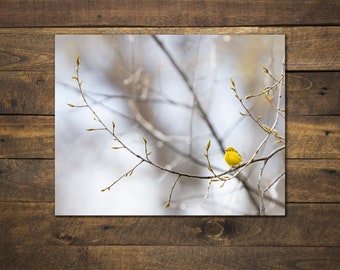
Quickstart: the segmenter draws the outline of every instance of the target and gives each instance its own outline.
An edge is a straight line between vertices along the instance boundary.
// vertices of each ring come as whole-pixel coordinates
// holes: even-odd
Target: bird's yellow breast
[[[231,147],[227,147],[225,153],[224,158],[226,162],[229,166],[237,166],[242,161],[242,157],[241,156],[235,149]]]

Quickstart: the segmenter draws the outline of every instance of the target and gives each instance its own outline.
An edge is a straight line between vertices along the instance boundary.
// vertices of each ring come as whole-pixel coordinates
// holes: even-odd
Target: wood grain
[[[255,2],[243,0],[223,1],[219,0],[201,1],[188,0],[184,1],[174,1],[170,4],[164,0],[151,0],[142,2],[137,0],[124,1],[120,0],[102,1],[96,1],[92,0],[77,4],[73,1],[51,1],[47,3],[42,0],[31,2],[20,0],[2,0],[0,6],[0,25],[4,27],[37,27],[76,26],[160,26],[194,26],[198,27],[217,26],[249,26],[264,25],[268,26],[277,25],[332,25],[340,23],[338,12],[340,8],[339,2],[334,0],[322,1],[318,0],[298,1],[270,1],[260,0]]]
[[[23,245],[13,246],[0,245],[0,269],[30,269],[34,270],[41,269],[87,269],[88,262],[87,259],[87,247],[68,247],[66,248],[62,246],[34,246],[28,247]],[[92,264],[94,268],[99,269],[95,265],[93,260]]]
[[[13,114],[48,115],[54,115],[54,72],[36,71],[4,71],[0,73],[0,114]]]
[[[14,201],[27,202],[31,201],[44,202],[54,202],[54,160],[36,159],[0,159],[0,201]]]
[[[54,117],[40,116],[17,116],[19,115],[8,116],[0,115],[0,124],[1,128],[0,133],[0,158],[54,158]]]
[[[86,29],[75,28],[73,29],[38,29],[32,30],[26,29],[20,29],[16,31],[12,29],[0,29],[0,46],[2,49],[0,52],[0,70],[12,70],[25,71],[29,70],[54,71],[54,35],[57,34],[230,34],[277,34],[286,35],[286,46],[287,50],[286,61],[286,70],[291,71],[316,70],[330,70],[328,71],[340,70],[340,56],[338,52],[340,45],[340,26],[333,26],[331,27],[255,27],[234,28],[230,27],[205,29],[199,28],[141,28],[137,29],[131,28],[116,28],[112,29],[108,28],[96,29],[98,28]]]
[[[21,71],[26,70],[46,70],[54,71],[54,35],[39,35],[41,34],[32,35],[28,33],[21,34],[20,36],[11,34],[1,33],[0,36],[0,70],[17,70]]]
[[[326,117],[320,116],[288,116],[286,121],[286,134],[287,142],[286,147],[287,151],[286,156],[288,158],[322,158],[326,159],[333,158],[340,159],[340,116],[330,116]]]
[[[295,246],[339,246],[340,240],[337,236],[340,225],[340,204],[333,203],[321,204],[287,204],[287,217],[269,217],[265,218],[257,217],[54,217],[54,203],[26,203],[0,202],[1,211],[0,216],[0,235],[2,243],[12,246],[21,245],[33,246],[63,245],[89,246],[112,245],[146,245],[169,246]]]
[[[340,174],[339,170],[340,166],[340,159],[288,159],[286,163],[286,186],[287,202],[340,202],[340,195],[339,191],[340,185]]]
[[[219,247],[212,246],[196,247],[161,247],[154,246],[150,247],[89,247],[88,254],[88,261],[90,266],[99,267],[105,269],[113,268],[120,269],[126,267],[129,269],[149,269],[153,270],[162,269],[212,269],[216,270],[229,269],[240,269],[244,270],[263,269],[320,269],[337,270],[340,264],[338,256],[339,252],[339,248],[321,248],[313,247],[309,248],[303,247],[290,248],[282,247]]]
[[[295,73],[286,73],[286,110],[288,117],[292,115],[340,115],[340,72],[311,72]]]
[[[216,270],[229,269],[240,269],[244,270],[263,269],[278,269],[282,270],[301,269],[318,269],[337,270],[340,264],[338,255],[340,251],[340,248],[326,247],[245,247],[187,246],[174,247],[170,246],[92,246],[88,247],[76,246],[31,246],[29,249],[25,246],[13,246],[9,248],[2,246],[0,248],[0,267],[3,269],[55,269],[148,269],[152,270],[167,269],[186,269],[190,270],[205,269],[212,269]]]

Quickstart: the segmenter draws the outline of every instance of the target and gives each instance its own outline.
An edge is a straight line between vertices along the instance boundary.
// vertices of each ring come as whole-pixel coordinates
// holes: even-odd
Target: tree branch
[[[188,88],[192,94],[194,98],[195,104],[202,118],[207,125],[216,141],[217,141],[220,149],[223,154],[225,150],[222,141],[217,134],[217,133],[215,129],[212,125],[197,96],[195,93],[194,88],[190,82],[189,78],[187,76],[184,72],[179,66],[174,59],[171,54],[166,48],[163,43],[159,40],[157,36],[153,35],[152,36],[152,37],[168,58],[176,70],[182,78],[186,84]]]

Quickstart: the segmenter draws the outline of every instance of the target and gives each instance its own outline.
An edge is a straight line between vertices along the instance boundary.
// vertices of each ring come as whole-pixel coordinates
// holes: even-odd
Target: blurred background
[[[244,96],[260,93],[267,86],[275,85],[275,81],[262,70],[264,65],[277,80],[284,73],[285,38],[281,35],[156,35],[57,35],[55,39],[55,143],[55,215],[259,215],[258,179],[263,162],[251,163],[239,176],[229,181],[221,188],[221,182],[212,182],[207,199],[209,179],[181,177],[174,188],[170,207],[164,209],[177,176],[166,172],[144,163],[136,168],[132,176],[124,177],[108,191],[100,192],[139,163],[139,159],[124,149],[111,149],[118,145],[106,131],[86,131],[87,128],[102,128],[88,108],[72,108],[66,104],[84,105],[75,80],[76,56],[80,54],[80,78],[83,82],[83,89],[86,97],[92,107],[109,128],[115,122],[115,133],[130,149],[145,157],[143,137],[147,139],[148,150],[152,151],[150,158],[154,163],[171,170],[188,174],[202,176],[210,176],[204,155],[207,142],[211,140],[209,155],[214,170],[219,174],[229,169],[223,158],[224,150],[228,145],[236,148],[245,162],[250,159],[267,134],[249,117],[240,116],[245,111],[231,89],[230,77],[235,81],[238,93],[254,116],[262,116],[261,122],[270,127],[275,121],[278,90],[272,91],[273,105],[263,95],[245,101]],[[284,175],[265,192],[265,215],[285,215],[285,179]],[[264,190],[285,171],[285,151],[280,151],[269,160],[262,174],[260,188]],[[275,143],[277,139],[271,136],[256,157],[265,157],[274,150],[285,145]],[[281,110],[276,128],[280,135],[285,136],[285,112]],[[280,109],[285,109],[285,93],[283,87],[280,102]]]

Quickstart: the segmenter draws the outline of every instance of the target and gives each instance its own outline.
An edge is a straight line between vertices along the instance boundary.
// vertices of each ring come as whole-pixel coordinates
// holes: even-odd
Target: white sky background
[[[55,215],[258,215],[257,181],[261,162],[251,165],[242,172],[242,180],[236,178],[225,183],[224,187],[220,188],[221,183],[212,183],[208,198],[204,199],[209,180],[181,178],[175,188],[169,208],[164,208],[176,176],[156,169],[144,163],[135,170],[132,176],[124,178],[108,191],[99,192],[137,164],[139,160],[124,149],[112,150],[111,146],[118,146],[106,131],[87,132],[86,128],[100,128],[99,124],[87,108],[71,108],[65,104],[83,105],[82,100],[76,86],[76,81],[71,79],[75,72],[77,53],[81,55],[80,78],[83,82],[83,89],[91,105],[109,128],[113,119],[116,125],[115,133],[132,149],[144,157],[143,135],[148,141],[148,149],[152,151],[149,159],[162,166],[177,171],[197,175],[210,175],[203,155],[207,142],[211,138],[210,159],[217,172],[225,171],[229,168],[217,143],[197,109],[192,109],[193,97],[187,85],[164,53],[151,36],[89,35],[64,35],[55,37],[55,80],[56,146]],[[225,147],[232,146],[238,150],[244,161],[248,160],[266,135],[249,117],[243,117],[238,113],[244,111],[231,89],[230,77],[234,80],[240,96],[258,93],[275,82],[262,70],[265,65],[276,78],[280,77],[284,69],[284,36],[280,35],[180,36],[158,36],[180,68],[187,76],[211,123]],[[280,201],[282,205],[266,200],[266,215],[285,215],[285,180],[283,176],[267,193],[268,197]],[[263,191],[285,168],[285,155],[283,150],[269,161],[264,171],[261,186]],[[262,96],[245,102],[255,115],[262,115],[262,122],[271,127],[276,114],[267,100]],[[274,144],[276,138],[270,138],[258,157],[264,157],[283,144]],[[137,122],[135,107],[145,120],[153,126],[152,134]],[[281,117],[276,128],[281,135],[285,136],[285,120]],[[173,146],[182,153],[192,155],[201,165],[172,150]],[[242,181],[246,182],[255,190],[252,194],[254,201]],[[283,91],[281,103],[284,109],[285,95]],[[155,138],[160,133],[163,137]]]

